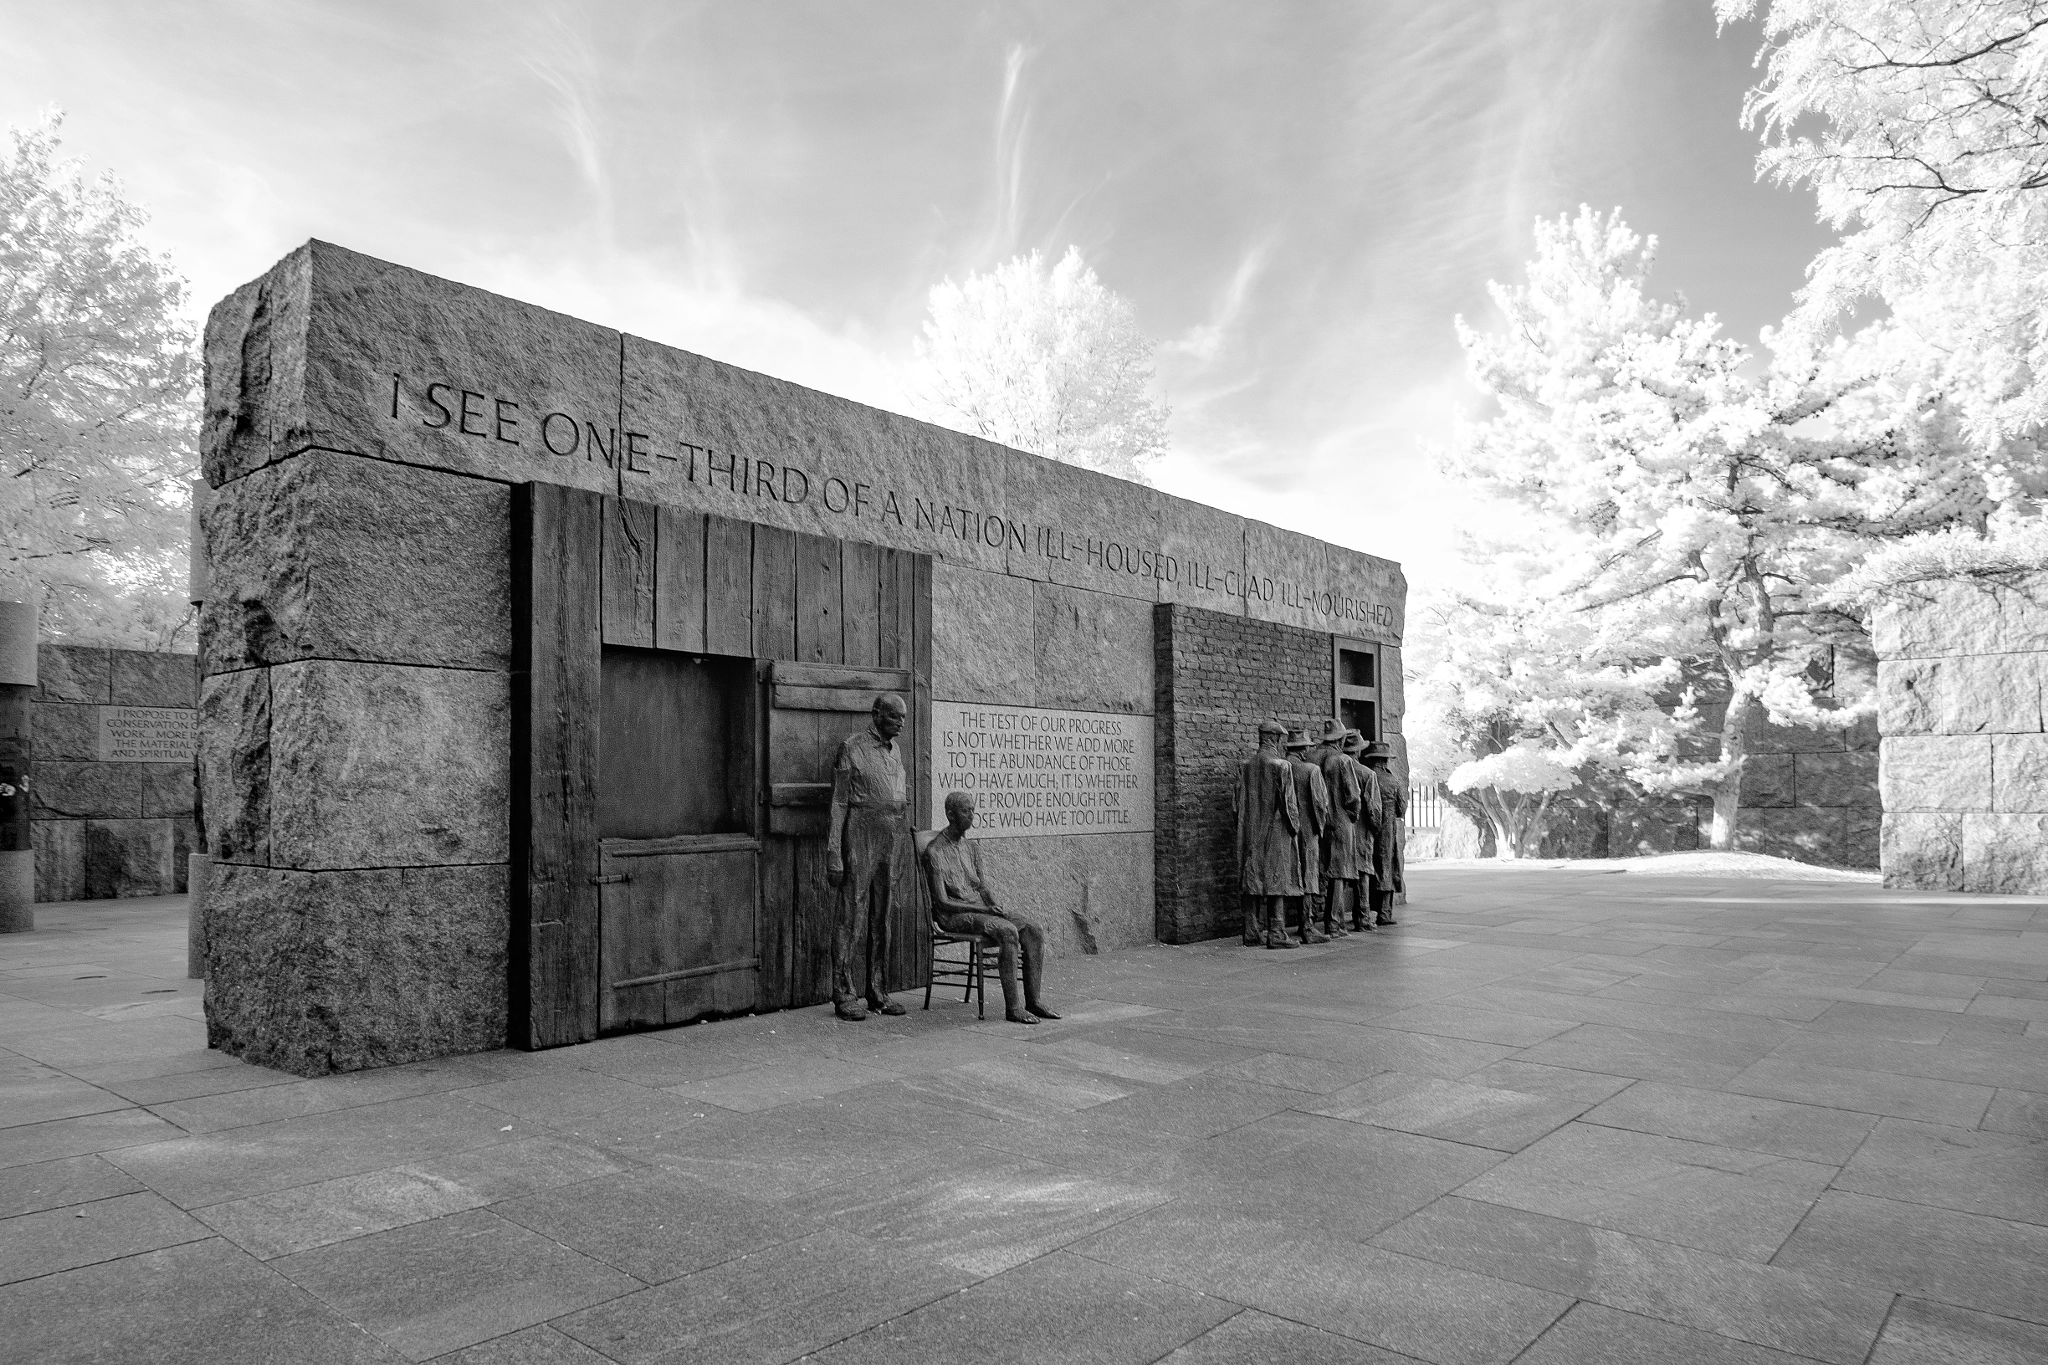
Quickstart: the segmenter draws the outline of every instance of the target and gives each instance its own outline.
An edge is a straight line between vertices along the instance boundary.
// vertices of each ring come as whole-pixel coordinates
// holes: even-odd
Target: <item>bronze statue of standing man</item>
[[[1244,944],[1287,950],[1297,946],[1286,936],[1285,898],[1302,895],[1296,834],[1303,822],[1296,796],[1292,767],[1284,753],[1285,728],[1274,722],[1264,722],[1258,727],[1258,751],[1241,762],[1235,794],[1236,836],[1244,914]]]
[[[888,1015],[902,1015],[906,1010],[884,992],[889,952],[889,925],[893,893],[902,885],[903,849],[908,829],[908,781],[897,740],[907,720],[907,705],[901,697],[887,693],[873,702],[870,727],[847,737],[840,745],[833,768],[827,847],[827,878],[838,890],[833,941],[832,998],[838,1018],[863,1021],[871,1008]]]

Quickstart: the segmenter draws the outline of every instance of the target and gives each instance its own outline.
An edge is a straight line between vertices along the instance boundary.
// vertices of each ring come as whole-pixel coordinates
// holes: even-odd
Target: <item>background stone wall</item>
[[[1866,719],[1844,729],[1773,725],[1759,715],[1751,721],[1735,841],[1740,850],[1830,866],[1875,869],[1879,861],[1878,733],[1875,719]],[[1709,847],[1712,801],[1694,796],[1648,796],[1617,777],[1568,793],[1553,802],[1538,856],[1549,858],[1607,858],[1690,851]],[[1493,856],[1494,833],[1482,821],[1484,856]],[[1719,706],[1702,706],[1710,731],[1719,725]]]
[[[1873,635],[1878,649],[1883,813],[1882,867],[1888,887],[2037,894],[2048,890],[2048,725],[2044,725],[2044,679],[2048,679],[2048,574],[2003,583],[1958,582],[1924,586],[1876,612]]]
[[[193,763],[100,761],[100,707],[123,706],[190,710],[195,706],[197,669],[194,655],[46,644],[38,648],[38,687],[32,703],[32,828],[38,902],[161,895],[185,891],[186,856],[197,849]]]
[[[1155,932],[1161,942],[1188,943],[1241,931],[1233,804],[1237,765],[1256,748],[1258,723],[1270,719],[1292,727],[1317,725],[1330,714],[1333,635],[1175,604],[1161,604],[1154,613],[1156,790],[1154,846],[1158,865]],[[1406,781],[1405,747],[1399,731],[1403,712],[1399,648],[1382,648],[1382,728],[1397,752],[1397,781]]]

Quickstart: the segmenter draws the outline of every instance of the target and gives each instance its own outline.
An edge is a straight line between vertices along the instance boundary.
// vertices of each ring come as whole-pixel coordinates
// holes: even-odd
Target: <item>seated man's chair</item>
[[[981,934],[958,934],[942,929],[934,917],[929,925],[927,982],[923,1009],[930,1009],[933,985],[940,980],[963,982],[963,1003],[972,998],[977,1003],[977,1019],[985,1019],[985,985],[987,976],[998,969],[999,949],[991,939]],[[937,831],[924,830],[914,834],[915,852],[920,860]],[[964,945],[964,957],[940,957],[940,945]]]

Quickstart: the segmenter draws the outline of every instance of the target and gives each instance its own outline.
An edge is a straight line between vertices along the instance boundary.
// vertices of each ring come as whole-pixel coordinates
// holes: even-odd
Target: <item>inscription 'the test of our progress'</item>
[[[834,515],[876,520],[942,539],[953,539],[1086,566],[1105,574],[1154,579],[1232,598],[1254,598],[1340,621],[1361,622],[1390,631],[1397,626],[1392,608],[1386,603],[1136,544],[1011,518],[996,511],[955,505],[948,500],[834,475],[799,463],[758,458],[678,437],[664,442],[653,434],[596,423],[564,411],[537,412],[518,400],[440,380],[423,383],[391,373],[387,419],[549,457],[598,463],[626,475],[668,475],[748,501],[817,506]]]

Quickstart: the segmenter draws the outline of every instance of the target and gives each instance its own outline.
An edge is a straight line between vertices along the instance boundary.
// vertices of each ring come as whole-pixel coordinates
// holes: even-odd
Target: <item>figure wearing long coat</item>
[[[1362,799],[1365,788],[1359,777],[1360,766],[1334,744],[1325,744],[1309,751],[1309,758],[1319,766],[1330,801],[1329,819],[1324,829],[1322,844],[1322,880],[1356,880],[1364,874],[1364,860],[1360,855],[1360,823],[1363,816]],[[1363,837],[1369,842],[1370,834],[1368,830]]]
[[[1381,775],[1354,755],[1347,754],[1360,787],[1360,817],[1357,828],[1356,852],[1358,875],[1362,881],[1373,878],[1384,817]]]
[[[1390,772],[1383,770],[1375,774],[1380,792],[1380,823],[1375,842],[1371,871],[1375,889],[1382,892],[1405,892],[1404,863],[1402,844],[1403,830],[1408,803],[1405,787],[1394,780]]]
[[[1319,768],[1304,758],[1290,756],[1289,761],[1294,787],[1295,802],[1301,818],[1295,830],[1300,889],[1292,894],[1322,895],[1322,835],[1330,820],[1331,804],[1326,783]]]
[[[1303,823],[1288,759],[1261,751],[1241,761],[1235,795],[1236,830],[1241,893],[1248,896],[1295,896],[1303,894],[1299,880],[1296,832]]]

